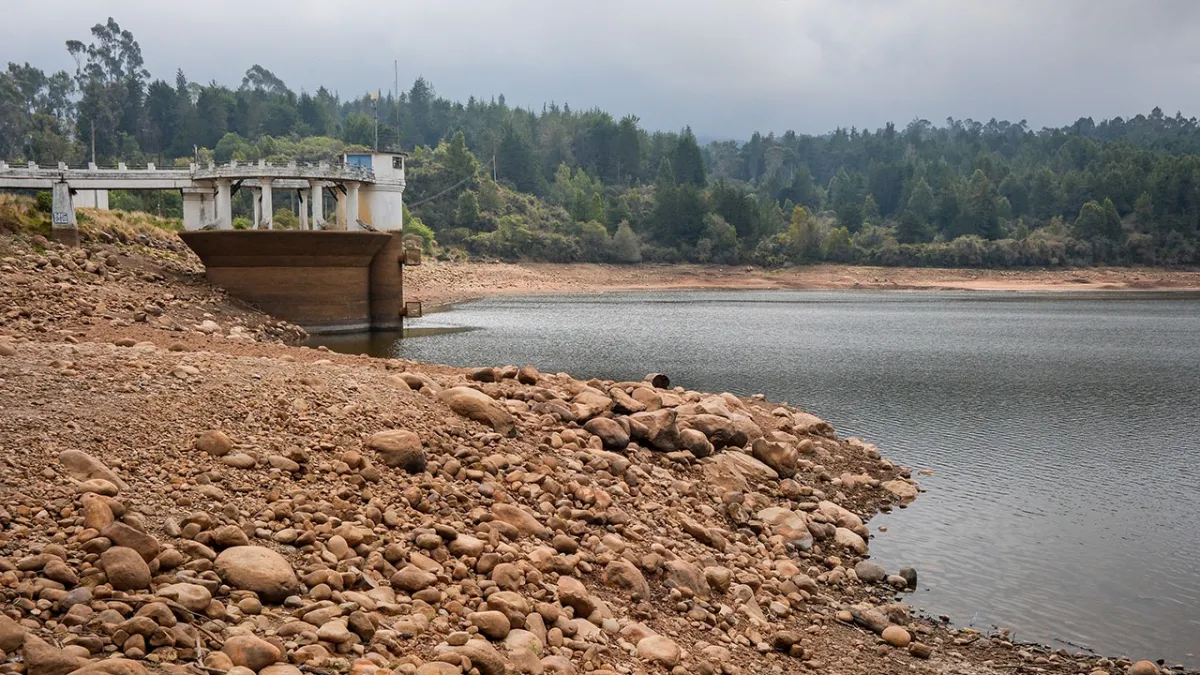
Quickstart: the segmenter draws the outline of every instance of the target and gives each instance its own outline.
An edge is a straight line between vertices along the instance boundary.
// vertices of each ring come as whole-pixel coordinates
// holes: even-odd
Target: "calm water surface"
[[[543,371],[639,380],[647,371],[667,372],[676,384],[703,391],[755,394],[801,406],[831,421],[843,435],[857,435],[879,445],[885,456],[935,475],[918,479],[928,491],[909,508],[872,520],[871,554],[890,570],[915,565],[921,576],[920,591],[909,600],[932,615],[946,614],[960,626],[1009,628],[1021,639],[1200,666],[1200,342],[1200,299],[1130,295],[1074,297],[990,293],[761,292],[683,292],[490,299],[410,322],[426,334],[373,347],[407,358],[465,366],[534,363]],[[363,350],[369,346],[343,341],[342,349]]]

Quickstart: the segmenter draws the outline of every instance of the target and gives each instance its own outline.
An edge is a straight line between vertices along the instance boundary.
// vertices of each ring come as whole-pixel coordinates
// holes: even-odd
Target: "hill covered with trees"
[[[78,65],[76,72],[47,73],[29,64],[10,63],[0,75],[0,159],[81,164],[95,157],[98,164],[155,162],[159,166],[211,160],[317,161],[336,158],[347,148],[375,146],[411,152],[406,198],[416,219],[409,226],[440,254],[561,261],[682,261],[778,265],[826,260],[890,265],[1007,267],[1094,264],[1190,265],[1200,262],[1200,126],[1195,119],[1154,110],[1147,115],[1033,130],[1024,122],[949,120],[939,127],[923,119],[875,130],[841,129],[822,135],[756,133],[747,142],[724,141],[701,147],[690,128],[677,133],[645,130],[636,118],[548,103],[539,111],[509,106],[503,97],[455,102],[442,97],[421,77],[404,93],[343,99],[326,87],[297,93],[262,65],[252,65],[238,86],[191,82],[181,70],[170,79],[151,78],[134,36],[111,19],[94,27],[88,42],[70,40],[65,46]],[[170,193],[114,195],[114,205],[178,216],[179,196]],[[248,197],[241,192],[234,213],[249,213]],[[286,203],[277,221],[292,222]]]

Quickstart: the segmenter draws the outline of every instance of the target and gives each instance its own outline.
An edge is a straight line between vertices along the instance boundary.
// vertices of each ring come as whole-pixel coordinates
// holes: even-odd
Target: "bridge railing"
[[[282,178],[311,176],[318,179],[375,182],[376,178],[373,169],[339,162],[291,162],[281,165],[261,160],[255,163],[232,160],[227,163],[208,163],[205,167],[192,162],[186,167],[159,167],[154,162],[141,165],[132,165],[122,162],[101,164],[71,165],[61,162],[53,166],[45,166],[32,162],[12,165],[0,160],[0,173],[12,175],[64,172],[80,173],[85,172],[129,172],[143,174],[153,174],[161,172],[170,172],[176,174],[186,171],[191,178],[201,180],[219,178],[225,175],[260,175],[265,178],[272,177]]]

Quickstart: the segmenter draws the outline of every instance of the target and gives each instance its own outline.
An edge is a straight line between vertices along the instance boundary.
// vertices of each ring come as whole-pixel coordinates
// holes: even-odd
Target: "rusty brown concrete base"
[[[252,230],[242,231],[186,231],[179,235],[204,263],[209,281],[273,316],[296,324],[313,334],[398,329],[399,308],[402,304],[401,276],[391,248],[402,245],[400,236],[377,232]],[[394,275],[389,274],[384,256],[390,255],[397,269]],[[383,325],[375,326],[376,305]],[[380,293],[378,302],[374,301],[372,291],[378,287]],[[378,267],[381,277],[377,281],[372,276]],[[389,305],[396,307],[389,320]]]
[[[401,329],[401,311],[404,306],[403,281],[403,273],[404,245],[402,232],[390,233],[391,240],[377,253],[370,266],[370,320],[372,329],[378,331],[392,331]]]
[[[72,227],[52,227],[51,232],[51,236],[52,240],[69,247],[76,247],[80,245],[80,240],[79,229]]]

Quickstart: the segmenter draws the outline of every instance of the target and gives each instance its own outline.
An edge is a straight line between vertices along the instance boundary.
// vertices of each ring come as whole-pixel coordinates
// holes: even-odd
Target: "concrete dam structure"
[[[151,165],[143,169],[101,168],[91,165],[85,169],[10,166],[0,162],[0,189],[50,189],[53,195],[52,235],[70,246],[79,242],[74,199],[84,195],[88,204],[107,205],[107,190],[181,190],[185,230],[179,236],[203,262],[209,281],[272,315],[297,324],[312,333],[400,330],[403,316],[419,314],[419,303],[405,303],[403,291],[403,265],[420,263],[420,250],[406,250],[403,237],[404,154],[374,152],[344,155],[340,165],[320,164],[277,166],[262,162],[160,170]],[[297,190],[300,205],[299,230],[274,229],[273,190]],[[254,209],[251,229],[233,230],[232,195],[241,189],[251,190]],[[329,189],[336,199],[336,222],[326,220],[324,191]]]

